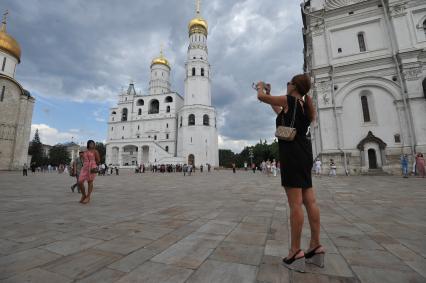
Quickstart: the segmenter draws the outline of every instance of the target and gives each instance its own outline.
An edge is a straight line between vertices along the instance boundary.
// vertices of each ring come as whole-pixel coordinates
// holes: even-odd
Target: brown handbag
[[[282,123],[283,125],[278,126],[276,130],[275,135],[278,139],[286,141],[293,141],[295,137],[297,132],[296,128],[294,128],[295,118],[297,107],[297,100],[295,97],[295,103],[292,120],[290,125],[289,127],[285,126],[284,115],[282,115]]]

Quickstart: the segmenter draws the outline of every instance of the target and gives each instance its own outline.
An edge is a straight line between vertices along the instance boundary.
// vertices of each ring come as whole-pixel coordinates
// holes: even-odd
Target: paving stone
[[[0,279],[7,278],[19,273],[55,260],[61,257],[60,255],[44,250],[35,248],[15,253],[5,256],[0,257]]]
[[[137,283],[141,282],[148,283],[156,283],[160,282],[165,283],[182,283],[186,281],[189,276],[193,273],[193,270],[181,268],[174,266],[158,263],[148,261],[125,276],[120,279],[117,283]]]
[[[291,278],[292,276],[292,282],[314,283],[358,283],[359,281],[354,277],[342,277],[326,275],[315,274],[303,273],[293,272]]]
[[[151,258],[156,254],[156,252],[152,250],[142,248],[142,249],[137,250],[117,261],[108,266],[110,267],[108,268],[119,270],[125,272],[129,272]]]
[[[227,235],[235,228],[238,223],[223,221],[216,220],[212,220],[200,227],[197,231],[199,232],[212,234]]]
[[[213,254],[208,258],[210,259],[229,262],[233,262],[250,265],[259,265],[262,259],[263,255],[264,247],[262,246],[256,246],[240,244],[232,242],[223,241],[215,250]]]
[[[210,240],[205,238],[197,237],[191,237],[189,240],[188,237],[173,245],[158,255],[151,259],[152,261],[157,262],[175,265],[181,267],[195,269],[199,267],[204,261],[213,251],[215,247],[219,244],[220,240],[218,241]]]
[[[363,283],[375,283],[379,282],[394,283],[408,282],[413,283],[424,283],[426,279],[418,274],[409,270],[405,271],[385,269],[376,268],[353,266],[352,268],[357,275]]]
[[[257,268],[253,266],[234,263],[224,262],[212,260],[208,260],[186,281],[189,283],[203,283],[207,282],[212,283],[224,283],[228,282],[251,283],[255,281],[256,277]]]
[[[89,249],[75,254],[64,257],[47,264],[43,266],[43,269],[71,278],[80,279],[84,278],[96,271],[97,271],[120,258],[119,255],[93,249]]]
[[[266,241],[267,235],[266,233],[261,233],[247,232],[242,230],[236,229],[233,232],[226,237],[226,241],[235,242],[250,245],[264,245]]]
[[[111,283],[115,282],[126,274],[127,273],[107,268],[104,268],[88,276],[81,280],[76,281],[79,283],[89,283],[98,282],[107,283]]]
[[[103,243],[94,247],[96,249],[125,255],[131,253],[131,252],[139,249],[152,242],[152,240],[148,239],[141,238],[133,236],[127,236],[123,237],[120,237]]]
[[[78,237],[68,240],[58,241],[48,245],[42,247],[42,248],[58,254],[64,255],[64,256],[72,254],[86,249],[103,242],[103,241],[95,239],[82,237]]]
[[[362,250],[358,249],[340,248],[339,250],[343,256],[347,260],[350,265],[356,265],[372,267],[387,269],[393,269],[406,271],[411,269],[402,261],[390,253],[386,251],[372,250],[374,251]]]
[[[350,236],[346,235],[332,235],[331,238],[334,244],[338,247],[345,247],[363,249],[371,250],[375,249],[379,250],[383,250],[384,248],[366,235],[354,235]]]

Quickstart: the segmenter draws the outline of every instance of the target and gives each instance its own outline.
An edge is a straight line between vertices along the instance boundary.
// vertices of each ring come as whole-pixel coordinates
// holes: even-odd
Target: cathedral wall
[[[326,109],[322,109],[319,111],[320,121],[321,119],[320,125],[321,135],[323,139],[323,143],[322,143],[324,152],[325,151],[336,150],[337,148],[336,131],[336,127],[335,120],[332,108],[328,108]]]
[[[22,169],[23,164],[27,162],[28,150],[29,145],[31,128],[33,108],[34,104],[34,99],[21,95],[20,103],[19,108],[19,116],[16,131],[16,135],[14,151],[14,158],[12,166],[12,170]]]
[[[400,124],[398,120],[398,114],[394,102],[394,96],[377,87],[370,87],[367,85],[364,87],[355,89],[346,96],[343,102],[342,117],[342,130],[344,139],[343,148],[351,149],[355,149],[360,140],[366,136],[369,131],[372,131],[374,135],[380,138],[389,146],[400,145],[400,143],[395,144],[394,137],[396,134],[401,135]],[[361,103],[361,96],[363,95],[367,96],[369,114],[371,122],[364,122],[363,111]]]

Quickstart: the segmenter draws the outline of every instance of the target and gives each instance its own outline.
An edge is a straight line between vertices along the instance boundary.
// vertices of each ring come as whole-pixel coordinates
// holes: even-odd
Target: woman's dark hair
[[[309,76],[304,74],[300,74],[295,76],[294,76],[291,81],[294,86],[299,93],[299,94],[303,96],[307,94],[309,91],[311,87],[311,80]]]
[[[95,146],[97,144],[92,140],[88,140],[87,143],[87,149],[91,148],[90,147],[90,145],[92,142]]]
[[[314,119],[315,121],[316,111],[313,104],[312,98],[308,97],[307,94],[310,91],[311,87],[311,81],[310,77],[306,74],[301,74],[294,76],[291,81],[292,85],[294,85],[297,91],[302,97],[305,96],[305,101],[308,111],[307,115],[311,123]]]

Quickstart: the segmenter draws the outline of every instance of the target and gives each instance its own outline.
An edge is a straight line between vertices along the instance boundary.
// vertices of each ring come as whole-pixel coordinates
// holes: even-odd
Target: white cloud
[[[31,127],[31,140],[33,139],[36,129],[38,129],[41,142],[44,144],[53,145],[60,143],[69,142],[74,138],[74,140],[78,139],[78,135],[70,131],[68,132],[61,132],[55,128],[50,127],[49,125],[43,124],[32,124]]]

